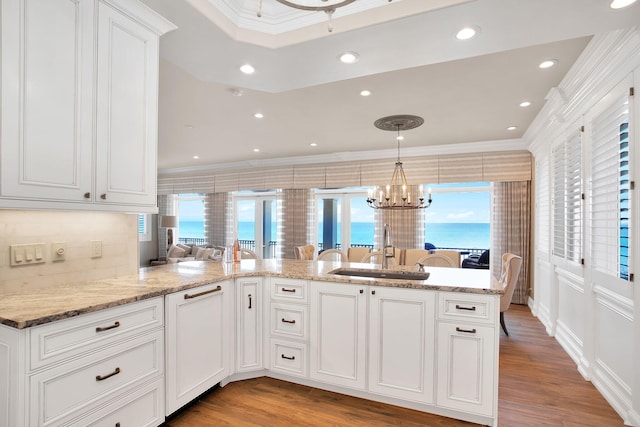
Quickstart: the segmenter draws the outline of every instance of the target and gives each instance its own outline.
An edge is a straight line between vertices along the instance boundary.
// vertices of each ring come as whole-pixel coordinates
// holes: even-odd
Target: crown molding
[[[547,95],[545,104],[525,133],[523,139],[529,150],[535,154],[545,149],[552,137],[564,131],[568,126],[579,121],[582,115],[594,105],[608,92],[640,65],[640,27],[635,27],[595,35],[578,59],[557,87],[553,88]]]
[[[329,164],[337,162],[396,159],[397,155],[397,149],[378,150],[351,152],[340,152],[322,155],[304,156],[269,159],[251,160],[221,164],[204,165],[187,167],[159,169],[158,175],[176,175],[207,171],[208,172],[238,169],[281,167],[306,164]],[[508,139],[433,146],[427,146],[403,148],[401,154],[402,159],[422,156],[505,151],[515,151],[528,150],[525,142],[521,139]]]

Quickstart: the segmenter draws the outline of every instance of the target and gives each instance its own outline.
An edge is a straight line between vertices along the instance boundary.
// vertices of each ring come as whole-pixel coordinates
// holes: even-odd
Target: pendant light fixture
[[[367,204],[374,209],[421,209],[428,208],[431,204],[432,200],[430,191],[429,191],[426,205],[422,185],[408,185],[400,157],[400,142],[402,138],[400,134],[401,131],[413,129],[422,125],[424,121],[421,117],[410,115],[396,115],[381,118],[375,121],[373,125],[380,129],[397,132],[397,144],[398,150],[397,159],[393,173],[390,182],[385,185],[378,185],[368,191]]]

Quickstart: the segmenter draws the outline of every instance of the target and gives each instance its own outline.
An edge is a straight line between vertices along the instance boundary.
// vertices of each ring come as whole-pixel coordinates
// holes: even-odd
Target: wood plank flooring
[[[547,335],[542,325],[531,314],[528,307],[514,305],[504,314],[510,337],[501,334],[500,355],[499,406],[499,425],[506,427],[549,426],[570,427],[586,426],[609,427],[624,426],[621,419],[592,385],[581,377],[574,363],[555,340]],[[474,424],[338,394],[267,378],[260,378],[233,383],[204,395],[194,404],[166,423],[165,427],[252,426],[407,426],[425,426],[468,427]]]

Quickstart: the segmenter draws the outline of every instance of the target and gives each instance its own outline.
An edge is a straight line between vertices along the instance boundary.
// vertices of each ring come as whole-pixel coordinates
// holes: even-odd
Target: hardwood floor
[[[499,406],[499,425],[506,427],[547,426],[576,427],[580,426],[607,427],[624,426],[621,419],[592,385],[581,377],[574,363],[555,340],[547,335],[542,325],[531,314],[528,307],[513,305],[504,315],[510,337],[501,334],[500,355]],[[222,426],[426,426],[473,426],[474,424],[320,390],[268,378],[259,378],[233,383],[204,395],[194,404],[166,423],[165,427]]]

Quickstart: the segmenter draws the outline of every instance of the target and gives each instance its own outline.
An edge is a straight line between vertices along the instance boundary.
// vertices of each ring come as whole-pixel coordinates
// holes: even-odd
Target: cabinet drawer
[[[282,278],[271,278],[271,296],[273,300],[290,301],[290,302],[295,301],[303,303],[307,303],[307,282],[303,280],[299,280]]]
[[[164,314],[162,298],[154,298],[88,314],[36,327],[30,329],[31,362],[31,369],[34,370],[43,366],[92,351],[130,335],[143,332],[164,325]]]
[[[164,412],[164,383],[163,378],[159,378],[151,383],[137,389],[116,400],[106,407],[83,418],[72,423],[71,426],[76,427],[94,427],[133,426],[148,427],[157,426],[163,423],[165,419]]]
[[[162,376],[164,369],[164,345],[162,329],[120,343],[95,354],[66,364],[60,365],[31,376],[30,381],[30,424],[46,426],[65,422],[92,408],[103,404],[117,394],[156,377]]]
[[[490,295],[477,295],[465,293],[452,293],[440,292],[438,297],[439,299],[439,318],[446,320],[458,320],[471,321],[491,324],[495,324],[497,317],[496,309],[495,307],[498,296]]]
[[[280,336],[290,338],[306,340],[308,335],[308,311],[307,306],[299,305],[293,305],[278,303],[271,303],[271,334],[275,336]]]
[[[297,376],[307,376],[307,371],[306,354],[307,344],[301,343],[291,342],[271,339],[271,369],[274,371]]]

